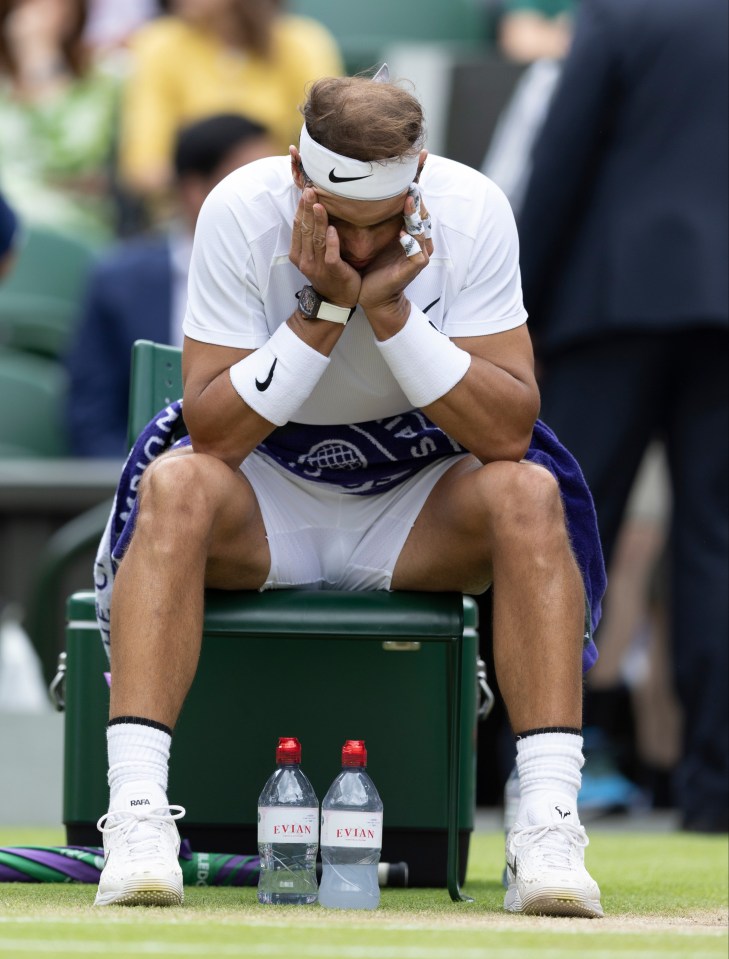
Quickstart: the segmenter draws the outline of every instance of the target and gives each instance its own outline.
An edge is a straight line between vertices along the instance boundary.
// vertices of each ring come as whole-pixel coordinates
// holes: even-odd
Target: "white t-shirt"
[[[188,305],[183,327],[186,337],[211,344],[247,349],[259,349],[296,308],[295,294],[308,281],[289,260],[292,226],[300,194],[292,179],[289,157],[264,158],[235,171],[216,186],[205,201],[197,223],[188,285]],[[424,203],[432,218],[434,251],[428,265],[405,291],[413,309],[426,310],[429,321],[452,338],[497,333],[517,327],[526,321],[521,289],[517,230],[509,204],[499,187],[474,169],[437,156],[428,156],[420,181]],[[374,335],[360,307],[345,328],[331,356],[331,362],[312,393],[292,419],[305,424],[357,423],[391,416],[413,409],[375,346]]]

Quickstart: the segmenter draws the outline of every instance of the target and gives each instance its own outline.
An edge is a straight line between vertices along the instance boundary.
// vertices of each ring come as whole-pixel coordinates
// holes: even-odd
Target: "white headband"
[[[407,190],[417,174],[419,155],[392,158],[379,161],[362,161],[340,155],[326,148],[311,138],[304,123],[301,131],[299,151],[306,176],[317,186],[332,194],[350,199],[371,201],[391,198]]]

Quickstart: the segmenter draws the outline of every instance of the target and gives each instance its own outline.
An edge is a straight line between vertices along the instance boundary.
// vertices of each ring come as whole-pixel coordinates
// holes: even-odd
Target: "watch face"
[[[311,286],[306,285],[299,293],[299,306],[302,313],[309,318],[314,318],[321,303],[321,299]]]

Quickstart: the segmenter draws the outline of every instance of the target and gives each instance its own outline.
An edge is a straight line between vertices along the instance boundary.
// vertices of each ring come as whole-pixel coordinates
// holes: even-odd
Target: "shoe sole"
[[[536,891],[530,896],[522,900],[516,888],[512,885],[507,892],[504,903],[504,910],[529,915],[556,916],[562,916],[586,918],[602,918],[604,913],[599,900],[591,900],[576,893],[572,893],[556,890],[542,890]]]
[[[163,883],[156,885],[146,884],[138,886],[128,884],[125,888],[104,893],[98,892],[94,904],[98,906],[117,905],[131,906],[140,905],[173,906],[182,904],[184,896],[182,890],[173,884]]]

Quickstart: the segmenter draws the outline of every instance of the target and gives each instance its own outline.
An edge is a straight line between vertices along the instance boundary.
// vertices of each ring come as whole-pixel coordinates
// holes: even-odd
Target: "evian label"
[[[382,844],[383,812],[360,812],[329,810],[322,810],[321,846],[364,848],[381,848]]]
[[[317,843],[319,836],[318,807],[294,807],[278,806],[276,807],[258,807],[258,843]]]

